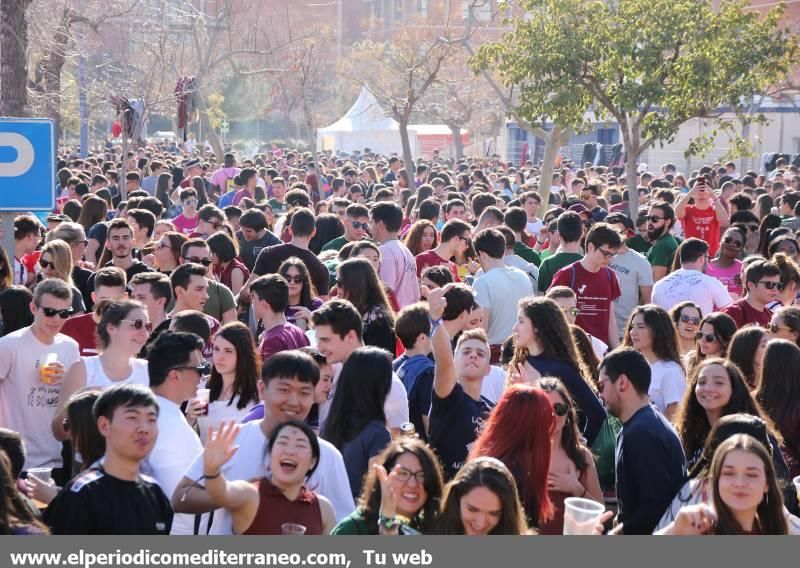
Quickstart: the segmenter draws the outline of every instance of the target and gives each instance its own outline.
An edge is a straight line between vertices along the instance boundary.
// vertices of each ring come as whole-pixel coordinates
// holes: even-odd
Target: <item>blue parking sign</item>
[[[53,121],[48,119],[0,118],[0,211],[18,211],[51,210],[55,205],[55,175],[56,161],[55,134]]]

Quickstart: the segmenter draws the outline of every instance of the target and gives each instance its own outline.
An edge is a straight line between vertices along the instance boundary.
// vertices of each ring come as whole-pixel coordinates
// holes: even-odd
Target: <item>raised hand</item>
[[[214,432],[213,427],[209,426],[207,440],[204,451],[204,474],[207,476],[214,476],[218,474],[224,464],[228,462],[238,449],[239,445],[234,445],[234,442],[241,426],[234,421],[222,423],[218,431]]]
[[[683,535],[702,535],[707,533],[712,530],[717,519],[715,511],[708,504],[698,504],[684,507],[680,510],[673,523],[672,534]]]
[[[438,288],[430,291],[427,297],[428,301],[430,318],[435,320],[441,319],[444,309],[446,308],[447,302],[445,294],[448,289],[447,287],[443,288]]]
[[[396,496],[393,487],[393,482],[396,476],[395,472],[388,473],[383,465],[378,464],[374,465],[381,488],[381,497],[380,514],[381,516],[393,518],[396,514]]]

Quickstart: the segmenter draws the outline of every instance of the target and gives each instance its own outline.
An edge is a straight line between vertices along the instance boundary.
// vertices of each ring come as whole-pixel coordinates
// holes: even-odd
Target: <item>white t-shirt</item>
[[[143,471],[154,477],[167,497],[171,499],[186,470],[202,452],[203,447],[197,435],[188,423],[179,406],[166,398],[156,395],[159,406],[158,428],[159,432],[156,444],[143,465]],[[187,535],[194,534],[195,514],[175,513],[170,534]],[[201,522],[200,527],[207,527],[207,519]]]
[[[681,268],[659,280],[653,287],[652,302],[667,310],[671,309],[674,305],[687,300],[695,302],[701,308],[703,316],[732,304],[732,299],[725,285],[716,279],[696,270],[689,270]]]
[[[483,323],[487,324],[487,332],[489,343],[493,345],[501,344],[511,335],[513,326],[517,320],[518,304],[519,300],[525,297],[532,296],[534,292],[530,278],[522,271],[513,267],[504,266],[490,269],[475,280],[473,287],[476,292],[476,300],[479,306],[489,311],[489,321]]]
[[[652,403],[657,406],[663,414],[669,404],[679,403],[683,398],[686,387],[686,381],[684,371],[678,364],[673,361],[663,361],[659,360],[651,364],[651,381],[648,393]]]
[[[104,389],[113,385],[124,384],[135,384],[144,386],[149,388],[149,375],[147,365],[147,361],[143,359],[132,359],[132,365],[133,369],[131,373],[127,378],[120,380],[111,380],[106,374],[99,356],[88,356],[82,358],[86,371],[86,386],[94,386]]]
[[[614,303],[614,313],[618,329],[623,330],[631,313],[639,304],[639,286],[653,286],[652,267],[645,257],[631,248],[623,254],[619,254],[612,259],[608,266],[616,273],[621,293]]]
[[[209,403],[208,414],[199,416],[198,419],[198,427],[201,441],[203,446],[205,445],[209,426],[213,426],[214,430],[218,430],[223,421],[229,421],[233,420],[237,423],[241,423],[242,419],[259,403],[257,401],[247,405],[241,411],[238,407],[239,396],[235,395],[232,402],[218,400]]]
[[[380,273],[380,278],[395,293],[400,309],[420,300],[419,281],[417,277],[415,258],[406,246],[397,239],[393,239],[380,244],[379,249],[381,254]]]
[[[489,372],[484,378],[482,385],[481,395],[496,404],[505,389],[506,373],[500,366],[491,366]]]
[[[307,481],[306,488],[327,498],[333,506],[337,522],[353,512],[355,508],[348,477],[341,453],[330,443],[320,437],[320,458],[318,467]],[[261,428],[262,420],[243,424],[234,443],[240,447],[230,461],[221,468],[226,480],[256,480],[269,473],[269,454],[266,449],[267,439]],[[210,534],[219,535],[233,535],[231,514],[225,510],[216,510]],[[183,476],[204,486],[203,473],[203,454],[201,452]]]
[[[40,467],[58,468],[62,466],[61,443],[54,438],[51,428],[51,422],[59,405],[61,384],[44,384],[40,377],[40,367],[49,353],[57,353],[57,360],[67,369],[79,358],[78,343],[66,335],[58,334],[50,345],[42,344],[32,332],[29,326],[0,338],[0,426],[20,433],[26,448],[25,469]]]
[[[539,232],[543,226],[543,221],[537,217],[534,222],[527,222],[526,229],[527,233],[538,237]]]

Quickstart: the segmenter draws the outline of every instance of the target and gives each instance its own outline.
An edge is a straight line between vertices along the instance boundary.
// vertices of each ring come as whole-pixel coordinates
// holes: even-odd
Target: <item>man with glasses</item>
[[[226,219],[225,213],[219,208],[211,204],[205,204],[199,209],[197,217],[197,225],[195,230],[189,236],[189,238],[200,238],[205,239],[218,231]]]
[[[196,230],[198,222],[198,211],[197,213],[198,200],[197,191],[192,187],[180,190],[179,197],[183,209],[182,213],[173,218],[172,221],[175,226],[177,231],[185,235],[189,235]]]
[[[181,409],[181,405],[196,397],[198,384],[203,377],[211,372],[210,365],[204,361],[202,353],[203,341],[194,334],[178,332],[166,332],[159,336],[152,346],[148,360],[148,371],[151,389],[155,395],[159,407],[158,424],[159,436],[142,469],[154,477],[169,500],[186,471],[203,449],[200,440]],[[175,514],[170,534],[195,535],[195,515]],[[206,529],[207,519],[200,519],[199,528]]]
[[[686,300],[694,302],[701,310],[702,314],[709,314],[714,311],[718,311],[731,304],[732,299],[725,285],[718,279],[705,274],[708,265],[709,247],[707,243],[697,238],[689,238],[681,244],[678,250],[680,264],[680,268],[657,282],[653,287],[652,302],[668,311],[677,304]]]
[[[22,436],[27,452],[24,469],[39,467],[55,468],[53,479],[58,483],[63,483],[70,477],[69,472],[58,470],[62,467],[61,446],[54,437],[50,425],[59,403],[61,384],[66,369],[79,359],[78,344],[71,338],[60,333],[65,321],[71,314],[72,291],[66,283],[58,279],[46,279],[35,288],[30,309],[33,314],[33,324],[0,338],[0,427],[18,432]]]
[[[453,276],[453,282],[461,282],[456,265],[450,259],[454,257],[463,255],[471,247],[471,226],[466,222],[460,219],[450,219],[442,228],[439,245],[433,249],[419,254],[415,258],[417,276],[421,277],[422,271],[431,266],[445,266]]]
[[[679,243],[670,233],[675,221],[675,214],[672,206],[665,202],[660,201],[652,204],[649,209],[647,219],[647,238],[652,244],[646,255],[646,259],[650,262],[652,269],[653,281],[656,282],[668,274],[674,255]]]
[[[686,460],[680,440],[669,421],[651,404],[648,394],[651,381],[651,368],[644,356],[633,348],[620,348],[606,355],[601,364],[598,388],[600,398],[606,405],[608,412],[622,422],[623,426],[617,437],[615,462],[618,513],[612,534],[639,535],[652,534],[659,520],[686,479]]]
[[[228,287],[212,278],[206,278],[206,296],[202,307],[198,307],[200,296],[193,302],[194,306],[185,308],[199,310],[224,324],[237,320],[235,297]],[[181,247],[180,264],[191,263],[201,265],[208,271],[212,263],[210,250],[205,240],[198,238],[187,240]],[[177,294],[175,298],[177,303]]]
[[[345,218],[343,220],[345,230],[344,234],[328,242],[322,247],[321,251],[334,250],[338,251],[349,242],[356,242],[369,237],[369,209],[363,204],[354,203],[347,206],[345,212]]]
[[[710,185],[706,181],[705,177],[701,176],[697,178],[691,190],[680,198],[675,208],[675,216],[682,221],[685,238],[695,237],[709,243],[709,255],[715,256],[719,247],[721,231],[729,226],[729,215],[722,202],[716,195]],[[694,199],[694,204],[689,204],[690,199]]]
[[[585,186],[581,189],[580,196],[581,202],[584,204],[591,214],[593,221],[598,222],[603,222],[608,214],[608,212],[599,205],[598,200],[600,193],[600,186],[596,184],[590,184]]]
[[[591,228],[586,237],[586,253],[581,260],[563,268],[554,275],[551,286],[566,286],[572,289],[577,295],[580,314],[575,322],[589,334],[596,337],[613,348],[619,344],[619,330],[617,326],[613,303],[621,294],[620,288],[616,275],[608,266],[621,247],[621,238],[618,232],[605,223],[598,223]]]
[[[781,271],[779,266],[771,261],[759,260],[750,264],[745,271],[745,284],[746,294],[744,298],[732,303],[721,311],[727,314],[733,318],[739,328],[749,324],[755,324],[762,327],[769,326],[772,316],[772,312],[767,306],[778,298],[783,287],[781,280]]]

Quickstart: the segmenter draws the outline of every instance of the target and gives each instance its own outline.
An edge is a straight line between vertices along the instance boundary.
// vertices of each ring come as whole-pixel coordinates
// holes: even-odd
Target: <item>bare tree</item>
[[[28,71],[27,60],[28,38],[28,29],[26,14],[32,0],[19,0],[9,1],[3,0],[0,4],[0,116],[14,116],[18,117],[26,115],[28,102],[27,93],[27,79]]]

